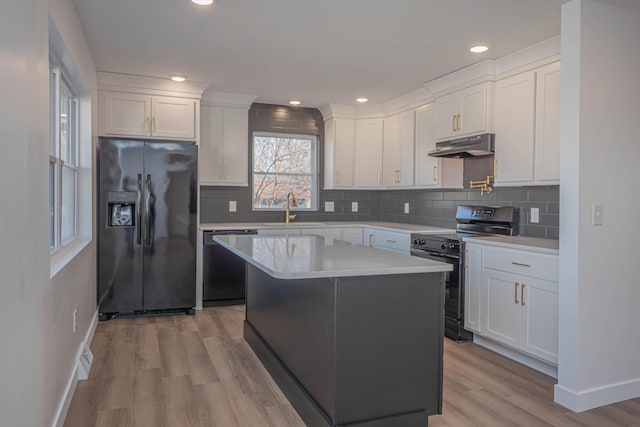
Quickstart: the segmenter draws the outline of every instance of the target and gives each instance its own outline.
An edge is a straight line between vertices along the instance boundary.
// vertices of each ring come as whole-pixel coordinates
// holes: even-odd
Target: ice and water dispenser
[[[109,192],[107,204],[108,208],[108,227],[136,227],[136,206],[138,195],[136,192]]]

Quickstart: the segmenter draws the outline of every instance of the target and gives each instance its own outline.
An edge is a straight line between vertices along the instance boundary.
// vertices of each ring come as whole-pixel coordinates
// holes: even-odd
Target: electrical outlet
[[[237,205],[236,201],[229,201],[229,212],[236,212],[237,210]]]
[[[530,215],[530,222],[533,223],[539,223],[539,208],[531,208]]]
[[[404,204],[404,212],[405,214],[409,214],[409,204],[410,203],[406,202]]]
[[[74,309],[73,314],[73,333],[75,334],[77,331],[77,309]]]
[[[334,202],[332,201],[325,201],[325,212],[334,212]]]
[[[352,212],[358,212],[358,202],[352,202],[352,204],[351,208]]]

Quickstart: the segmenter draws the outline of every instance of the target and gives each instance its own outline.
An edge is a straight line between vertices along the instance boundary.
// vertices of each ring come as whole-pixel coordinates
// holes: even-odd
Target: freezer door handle
[[[152,189],[151,182],[151,177],[148,173],[146,180],[145,204],[146,226],[145,238],[147,246],[151,245],[151,218],[150,211],[151,205],[150,207],[151,187]]]
[[[142,174],[137,174],[138,186],[138,192],[136,204],[136,227],[137,243],[139,246],[142,242],[142,238],[141,209],[141,199],[143,191]]]

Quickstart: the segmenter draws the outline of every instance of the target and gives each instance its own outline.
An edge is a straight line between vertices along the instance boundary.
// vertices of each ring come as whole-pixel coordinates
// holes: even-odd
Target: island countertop
[[[450,264],[359,245],[354,245],[347,242],[315,235],[295,235],[283,236],[261,235],[220,235],[213,238],[221,245],[274,278],[285,279],[367,276],[418,273],[445,272],[453,270]]]

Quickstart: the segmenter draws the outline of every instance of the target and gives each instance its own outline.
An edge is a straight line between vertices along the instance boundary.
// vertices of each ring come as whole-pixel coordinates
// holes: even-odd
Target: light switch
[[[334,202],[332,201],[325,201],[325,212],[334,212]]]
[[[539,208],[531,208],[530,217],[530,222],[533,223],[539,223]]]
[[[351,208],[352,212],[358,212],[358,202],[352,202],[352,204]]]
[[[599,226],[603,225],[603,214],[604,209],[603,205],[595,204],[593,205],[592,220],[592,224],[595,226]]]
[[[409,214],[409,204],[410,203],[406,202],[404,204],[404,212],[405,214]]]
[[[229,212],[236,212],[237,210],[237,205],[236,201],[229,201]]]

